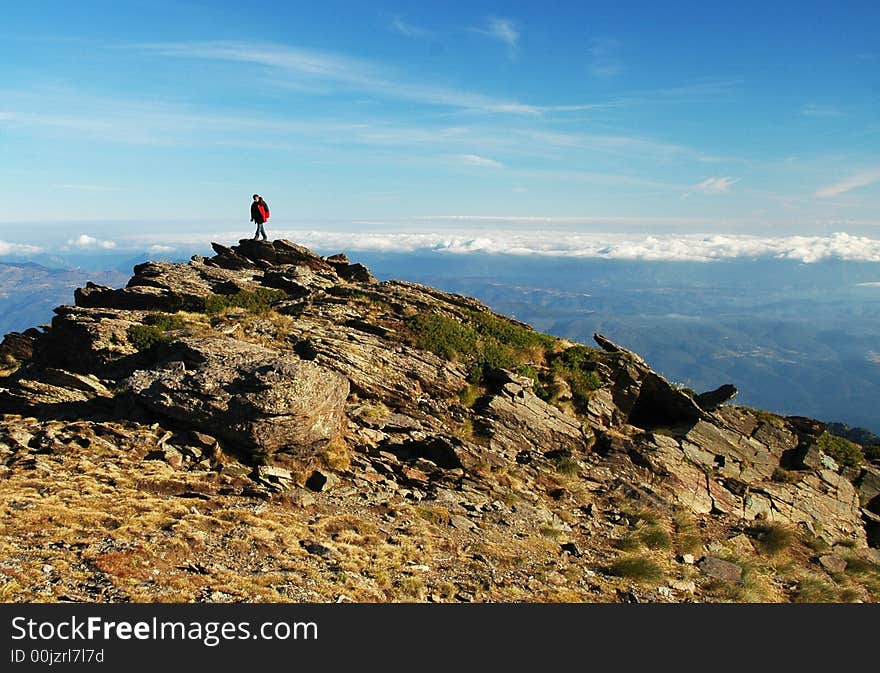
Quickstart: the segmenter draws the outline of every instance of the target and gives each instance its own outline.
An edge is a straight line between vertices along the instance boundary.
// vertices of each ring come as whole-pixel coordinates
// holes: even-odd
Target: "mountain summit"
[[[728,384],[701,394],[673,385],[630,350],[597,333],[598,349],[547,335],[491,311],[474,299],[403,281],[377,282],[368,269],[340,254],[324,258],[290,241],[243,241],[231,248],[212,243],[216,255],[182,264],[148,262],[137,266],[125,289],[89,284],[75,292],[75,306],[58,306],[50,328],[8,334],[0,347],[0,495],[5,519],[0,541],[0,596],[9,601],[818,601],[880,600],[880,468],[866,460],[859,445],[829,433],[821,421],[729,405],[737,390]]]

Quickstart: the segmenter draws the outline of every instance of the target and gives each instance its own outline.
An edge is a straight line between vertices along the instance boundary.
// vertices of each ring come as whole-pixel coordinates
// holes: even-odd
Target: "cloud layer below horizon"
[[[361,251],[392,253],[432,253],[450,255],[486,254],[646,261],[703,262],[737,259],[778,259],[812,263],[828,260],[863,262],[880,262],[880,239],[839,232],[824,236],[807,236],[801,235],[770,237],[740,234],[649,234],[581,233],[566,231],[485,230],[478,233],[462,230],[440,232],[278,230],[271,238],[285,238],[320,252]],[[121,237],[114,241],[102,240],[84,233],[60,249],[89,249],[95,252],[118,252],[145,251],[152,254],[188,256],[207,247],[208,240],[230,245],[242,238],[240,231],[207,233],[164,234],[159,242],[153,234]],[[0,240],[0,256],[26,257],[52,251],[50,246],[34,246]]]
[[[396,253],[432,252],[443,254],[476,254],[529,255],[653,261],[705,262],[741,258],[793,260],[809,263],[832,259],[865,262],[880,262],[880,240],[841,232],[823,236],[798,236],[766,237],[736,234],[649,234],[579,233],[560,231],[540,231],[490,230],[474,235],[473,231],[445,231],[441,233],[406,232],[286,230],[277,232],[273,237],[285,238],[319,251],[366,251]],[[166,237],[163,247],[174,246],[181,251],[186,244],[205,245],[205,235],[188,234]],[[240,232],[215,234],[214,240],[230,244],[241,238]],[[129,239],[125,246],[129,248],[134,239]]]

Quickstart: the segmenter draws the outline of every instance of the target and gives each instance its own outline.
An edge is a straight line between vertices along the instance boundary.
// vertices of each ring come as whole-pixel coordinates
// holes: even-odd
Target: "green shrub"
[[[816,446],[827,455],[833,458],[837,463],[845,466],[854,467],[860,464],[864,459],[864,455],[860,446],[844,438],[825,432],[818,438]]]
[[[795,601],[799,603],[836,603],[840,601],[839,591],[835,585],[829,582],[824,579],[812,576],[814,577],[805,577],[799,581],[795,593]]]
[[[652,525],[645,528],[638,533],[639,537],[646,547],[650,549],[659,549],[668,550],[672,548],[672,539],[668,531],[663,527],[659,525]]]
[[[487,313],[471,311],[469,317],[477,332],[484,336],[488,337],[517,350],[522,350],[536,347],[546,349],[551,347],[555,342],[555,338],[549,335],[541,333],[509,320]]]
[[[468,384],[459,394],[459,400],[463,406],[470,408],[473,406],[483,393],[480,387],[474,384]]]
[[[479,382],[487,371],[501,368],[520,372],[538,382],[538,373],[534,368],[521,366],[535,356],[534,349],[544,350],[554,343],[554,338],[496,316],[476,311],[469,311],[464,322],[451,317],[437,314],[419,314],[411,319],[410,324],[418,347],[446,358],[464,362],[468,368],[468,380],[472,383]]]
[[[267,311],[272,303],[287,297],[286,293],[277,289],[259,287],[254,291],[243,290],[233,294],[212,294],[205,299],[205,312],[211,314],[218,313],[229,308],[241,308],[251,313],[263,313]]]
[[[447,316],[432,314],[419,314],[413,318],[410,325],[416,336],[416,343],[418,347],[432,352],[448,359],[461,358],[472,358],[476,356],[477,350],[478,335],[472,327]]]
[[[166,333],[170,331],[181,329],[187,324],[185,319],[180,315],[169,313],[147,313],[142,324],[130,326],[127,330],[127,336],[130,343],[139,351],[150,350],[158,344],[168,342],[170,339]]]
[[[130,326],[127,330],[128,341],[139,351],[147,351],[159,344],[169,340],[162,328],[152,325],[139,324]]]
[[[151,313],[144,317],[144,324],[154,326],[163,331],[169,331],[183,328],[186,324],[186,320],[181,316],[177,314],[163,313]]]
[[[602,386],[602,381],[595,368],[595,359],[596,350],[582,345],[576,345],[552,356],[549,363],[551,372],[565,380],[571,389],[572,399],[578,409],[582,411],[588,403],[591,393]]]
[[[664,573],[660,565],[652,559],[644,556],[634,555],[630,555],[620,557],[610,564],[606,570],[608,574],[641,582],[657,582],[663,579]]]

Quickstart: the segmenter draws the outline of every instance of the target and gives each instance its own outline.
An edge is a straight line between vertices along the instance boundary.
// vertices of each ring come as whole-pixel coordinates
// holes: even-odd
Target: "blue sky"
[[[68,242],[99,246],[103,237],[139,236],[176,227],[166,223],[183,220],[246,228],[250,193],[261,192],[273,207],[273,227],[294,230],[366,222],[426,232],[452,220],[464,232],[488,222],[517,223],[518,228],[633,230],[772,235],[851,233],[880,239],[880,2],[469,2],[318,2],[117,1],[57,2],[37,0],[4,8],[0,37],[0,242],[21,247],[47,231]]]

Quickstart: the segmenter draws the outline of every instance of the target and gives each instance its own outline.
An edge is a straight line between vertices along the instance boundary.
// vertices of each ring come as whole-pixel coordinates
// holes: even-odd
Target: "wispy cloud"
[[[485,27],[471,29],[475,32],[499,41],[513,49],[517,48],[520,33],[512,20],[504,18],[490,18]]]
[[[706,194],[720,194],[728,192],[731,186],[740,181],[739,180],[728,176],[722,177],[713,177],[708,178],[693,186],[693,189]]]
[[[30,255],[40,253],[43,249],[40,247],[26,244],[12,243],[0,240],[0,255]]]
[[[816,191],[816,196],[823,198],[839,196],[852,190],[872,185],[880,181],[880,168],[857,173],[843,180],[821,188]]]
[[[507,100],[472,92],[404,80],[377,64],[336,54],[303,48],[268,44],[263,45],[229,42],[188,42],[136,45],[137,49],[167,57],[205,59],[257,64],[285,74],[292,79],[291,86],[300,86],[302,79],[341,89],[384,96],[431,105],[491,112],[533,116],[542,114],[538,107],[513,100]]]
[[[493,159],[474,154],[463,154],[459,155],[455,155],[456,160],[469,165],[489,167],[503,167],[502,163]]]
[[[805,105],[800,109],[799,113],[801,116],[814,117],[825,117],[827,118],[840,117],[844,116],[843,112],[837,107],[831,105],[810,103]]]
[[[604,38],[597,38],[592,41],[590,48],[590,55],[591,59],[589,67],[592,74],[597,77],[608,78],[618,76],[624,71],[624,67],[620,57],[620,52],[621,46],[620,42],[614,39]]]
[[[78,238],[69,240],[67,242],[68,247],[82,249],[112,249],[116,247],[116,243],[114,241],[106,240],[101,240],[86,234],[81,234]]]
[[[400,34],[413,39],[425,39],[431,37],[432,33],[426,29],[411,24],[396,16],[391,23],[391,28]]]
[[[484,27],[470,29],[471,31],[501,43],[507,47],[507,56],[514,61],[518,55],[518,45],[520,36],[520,32],[516,24],[511,19],[494,17],[489,19]]]

